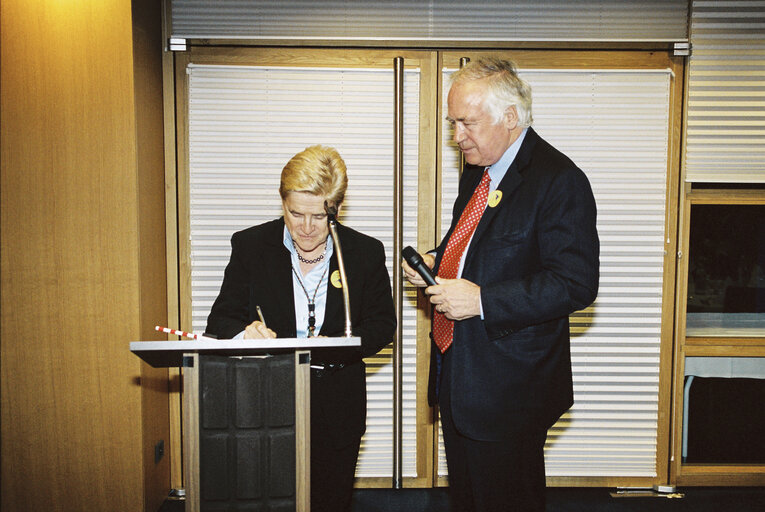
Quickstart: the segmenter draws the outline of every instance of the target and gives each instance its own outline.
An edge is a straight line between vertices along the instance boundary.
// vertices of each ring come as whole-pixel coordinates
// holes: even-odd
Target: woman
[[[232,251],[220,292],[211,310],[206,331],[220,338],[329,337],[344,336],[345,315],[336,254],[329,233],[325,203],[340,209],[347,186],[346,166],[337,151],[328,147],[312,146],[294,156],[282,171],[279,191],[282,199],[283,217],[236,233],[231,237]],[[361,350],[312,350],[311,392],[311,512],[350,510],[354,474],[361,438],[365,430],[366,410],[365,368],[362,358],[375,354],[392,340],[396,322],[382,242],[338,224],[348,284],[353,335],[361,338]],[[267,325],[260,320],[258,306]]]

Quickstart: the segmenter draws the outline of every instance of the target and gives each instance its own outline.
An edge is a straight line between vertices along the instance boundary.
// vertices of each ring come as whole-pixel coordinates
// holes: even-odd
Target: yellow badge
[[[330,281],[334,287],[339,289],[342,288],[342,284],[340,275],[339,270],[335,270],[331,275],[330,277]]]
[[[500,190],[495,190],[490,196],[488,202],[489,207],[493,208],[497,206],[500,202],[502,198],[502,191]]]

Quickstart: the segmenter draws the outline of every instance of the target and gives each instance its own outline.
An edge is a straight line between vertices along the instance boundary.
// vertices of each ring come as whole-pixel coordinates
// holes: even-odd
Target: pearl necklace
[[[323,252],[316,258],[310,260],[303,257],[300,253],[293,239],[292,243],[300,262],[307,264],[314,264],[320,262],[324,257],[326,253],[327,246],[325,241],[325,247]]]

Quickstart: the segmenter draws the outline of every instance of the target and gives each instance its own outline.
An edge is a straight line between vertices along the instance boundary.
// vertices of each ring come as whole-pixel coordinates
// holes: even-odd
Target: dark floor
[[[724,488],[716,487],[691,487],[678,489],[683,498],[653,497],[612,497],[616,489],[594,488],[548,488],[547,493],[547,512],[641,512],[645,511],[696,512],[765,512],[765,487]],[[448,503],[447,489],[359,489],[355,491],[353,512],[451,512]],[[184,512],[184,502],[172,499],[168,499],[159,512]]]

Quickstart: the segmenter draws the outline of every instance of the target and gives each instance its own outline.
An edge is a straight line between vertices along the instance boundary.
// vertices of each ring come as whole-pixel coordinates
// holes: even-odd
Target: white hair
[[[518,116],[518,126],[527,127],[531,125],[533,121],[531,109],[532,103],[531,89],[527,82],[519,77],[515,66],[512,62],[498,58],[488,57],[469,63],[452,75],[451,80],[453,85],[464,82],[476,80],[486,80],[487,86],[484,106],[496,124],[504,120],[505,114],[509,107],[514,106]]]

